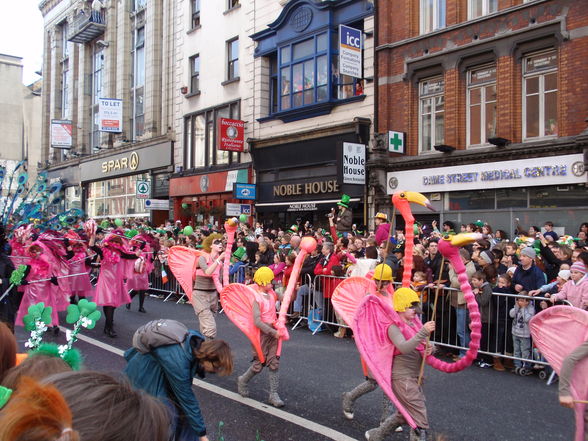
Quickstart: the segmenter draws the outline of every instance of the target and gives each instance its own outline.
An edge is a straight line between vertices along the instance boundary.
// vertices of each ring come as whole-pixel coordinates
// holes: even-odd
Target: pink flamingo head
[[[227,220],[224,225],[226,233],[227,232],[235,232],[238,226],[239,222],[237,218],[231,218]]]
[[[446,258],[451,259],[451,257],[458,256],[459,248],[463,246],[474,242],[483,238],[483,235],[479,233],[462,233],[460,234],[447,236],[440,240],[438,244],[439,250]]]
[[[314,238],[309,236],[304,236],[306,237],[303,237],[300,243],[300,248],[309,254],[317,247],[317,243],[315,239]]]
[[[435,211],[432,206],[429,200],[425,196],[420,193],[411,191],[397,191],[392,197],[392,202],[397,209],[405,220],[409,222],[414,222],[414,218],[409,204],[412,202],[424,206],[428,208],[432,211]]]

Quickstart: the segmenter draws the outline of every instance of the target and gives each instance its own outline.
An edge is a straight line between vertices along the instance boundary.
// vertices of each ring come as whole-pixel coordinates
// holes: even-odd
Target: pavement
[[[354,421],[345,420],[341,411],[341,393],[354,387],[363,380],[358,354],[352,339],[335,339],[329,331],[313,335],[304,327],[290,332],[291,339],[283,344],[280,371],[280,395],[287,405],[282,409],[276,409],[266,403],[269,388],[267,372],[262,372],[250,382],[251,397],[245,399],[236,394],[236,378],[248,368],[252,356],[249,340],[221,313],[217,317],[218,335],[230,344],[235,358],[235,372],[226,378],[210,374],[204,381],[195,380],[194,390],[202,409],[211,441],[284,441],[363,440],[365,431],[378,425],[381,412],[382,393],[379,389],[356,401]],[[536,376],[520,377],[511,373],[471,367],[457,374],[442,373],[427,366],[424,385],[432,436],[444,435],[444,441],[553,441],[573,439],[574,423],[572,411],[558,406],[557,383],[548,386]],[[84,353],[85,368],[119,375],[125,364],[122,352],[130,347],[134,330],[148,321],[161,318],[173,318],[192,328],[199,328],[191,305],[163,302],[161,298],[149,297],[145,303],[146,314],[138,313],[136,298],[130,311],[119,307],[115,314],[115,328],[119,336],[113,340],[102,333],[102,321],[92,330],[85,330],[76,346]],[[390,441],[408,441],[408,427],[403,432],[390,435]],[[22,350],[27,336],[20,327],[16,335]],[[64,341],[63,332],[56,340]],[[47,340],[56,338],[48,335]]]

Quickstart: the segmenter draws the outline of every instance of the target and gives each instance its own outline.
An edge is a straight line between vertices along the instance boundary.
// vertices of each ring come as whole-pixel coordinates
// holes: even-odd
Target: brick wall
[[[559,136],[576,136],[585,129],[588,115],[588,71],[585,67],[588,56],[588,2],[569,0],[538,1],[523,4],[523,0],[499,0],[499,11],[491,16],[467,22],[467,0],[447,0],[447,28],[419,37],[418,1],[394,1],[394,8],[386,1],[379,9],[379,49],[376,56],[379,70],[379,99],[376,110],[379,120],[378,132],[393,130],[407,132],[407,154],[416,155],[418,151],[418,90],[419,70],[425,71],[432,66],[441,66],[445,81],[445,143],[464,150],[466,143],[466,70],[461,63],[468,57],[476,57],[478,48],[480,53],[493,49],[497,72],[497,135],[518,142],[522,142],[522,58],[525,46],[516,46],[517,41],[548,41],[551,28],[551,41],[556,41],[558,57],[558,112]],[[382,48],[387,44],[395,44],[392,48]],[[545,35],[540,34],[545,29]]]

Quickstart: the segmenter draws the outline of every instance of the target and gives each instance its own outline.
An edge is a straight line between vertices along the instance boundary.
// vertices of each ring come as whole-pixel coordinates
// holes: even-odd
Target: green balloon
[[[246,223],[248,219],[248,216],[245,214],[241,214],[239,217],[239,221],[243,223]]]
[[[187,225],[183,230],[183,234],[188,236],[193,234],[194,232],[192,226]]]
[[[414,224],[413,228],[415,236],[416,235],[420,234],[419,233],[419,226],[416,224]]]
[[[115,225],[119,227],[123,225],[123,221],[121,219],[117,218],[117,220],[116,218],[114,222],[115,224]]]
[[[189,205],[186,203],[182,203],[181,206],[183,209],[187,209]]]
[[[104,229],[106,229],[110,227],[110,223],[106,220],[103,220],[101,223],[101,227]]]

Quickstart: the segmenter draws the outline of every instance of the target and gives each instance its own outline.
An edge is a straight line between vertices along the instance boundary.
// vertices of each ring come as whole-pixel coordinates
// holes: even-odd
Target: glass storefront
[[[145,208],[145,200],[136,198],[136,181],[149,180],[149,174],[145,173],[137,175],[121,177],[90,183],[88,185],[87,214],[91,218],[122,217],[148,217],[149,213]]]

